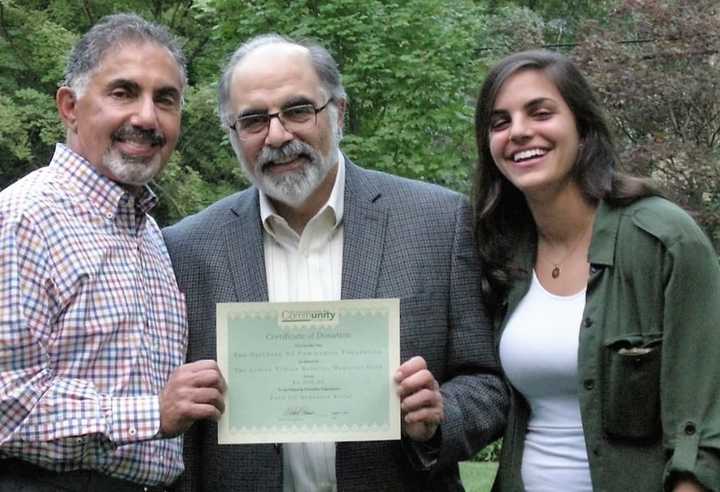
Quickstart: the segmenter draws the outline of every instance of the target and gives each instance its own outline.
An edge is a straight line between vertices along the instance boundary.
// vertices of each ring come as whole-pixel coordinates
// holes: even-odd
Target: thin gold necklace
[[[587,234],[593,227],[589,226],[572,246],[568,253],[559,261],[557,262],[550,260],[553,266],[551,273],[552,278],[555,279],[559,278],[561,271],[561,266],[565,261],[569,259],[583,241]]]

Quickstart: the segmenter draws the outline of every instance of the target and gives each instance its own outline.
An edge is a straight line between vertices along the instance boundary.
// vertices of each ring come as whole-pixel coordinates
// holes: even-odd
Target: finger
[[[227,384],[222,372],[218,369],[217,373],[219,377],[219,385],[215,386],[224,394],[226,392],[227,388]]]
[[[409,424],[422,423],[430,425],[438,425],[442,422],[444,415],[442,408],[430,407],[425,407],[406,414],[403,418],[406,423]]]
[[[194,372],[213,369],[219,371],[219,367],[216,361],[212,359],[203,359],[198,361],[190,362],[185,364],[180,368],[184,368],[189,371]]]
[[[427,388],[435,390],[439,387],[434,377],[430,371],[423,369],[405,378],[398,386],[398,395],[402,398]]]
[[[403,412],[408,413],[418,409],[429,407],[442,407],[442,398],[439,393],[428,389],[424,389],[405,398],[401,403],[401,408]]]
[[[203,370],[187,374],[185,378],[182,381],[189,386],[198,387],[211,387],[216,388],[222,392],[224,392],[226,388],[226,384],[222,375],[219,371],[210,369]]]
[[[188,398],[193,404],[211,404],[220,410],[224,409],[224,401],[223,394],[215,388],[195,388],[189,393]]]
[[[419,356],[415,356],[410,359],[402,364],[397,370],[395,375],[395,379],[398,383],[402,381],[409,376],[419,371],[427,368],[426,362],[423,358]]]
[[[210,419],[218,421],[221,418],[223,411],[215,406],[210,404],[201,404],[197,403],[192,405],[189,407],[185,416],[193,420]]]

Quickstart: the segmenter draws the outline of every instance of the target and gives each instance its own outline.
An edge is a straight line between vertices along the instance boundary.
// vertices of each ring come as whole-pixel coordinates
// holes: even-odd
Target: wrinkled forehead
[[[232,104],[235,109],[246,104],[265,104],[269,106],[283,103],[282,98],[304,97],[313,100],[318,99],[323,92],[320,80],[313,66],[309,50],[304,47],[288,43],[276,43],[259,47],[249,53],[236,66],[232,75],[230,92]]]
[[[116,72],[121,71],[125,63],[133,58],[141,52],[149,50],[165,55],[166,61],[165,65],[172,70],[177,77],[180,85],[179,89],[183,90],[186,84],[184,71],[171,52],[167,47],[159,43],[149,40],[130,38],[119,42],[105,50],[94,68],[86,74],[91,79],[97,75],[103,73],[110,71]],[[147,66],[147,70],[152,70],[159,67]]]

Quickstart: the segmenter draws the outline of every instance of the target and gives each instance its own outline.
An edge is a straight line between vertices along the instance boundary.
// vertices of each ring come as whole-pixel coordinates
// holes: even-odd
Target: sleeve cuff
[[[117,397],[110,399],[103,399],[101,407],[107,422],[109,436],[113,443],[121,445],[150,440],[159,436],[160,420],[159,400],[157,396],[139,396],[135,397]]]
[[[420,471],[429,471],[438,461],[442,443],[442,437],[441,426],[439,426],[434,435],[430,440],[423,442],[415,441],[404,435],[401,440],[401,444],[409,461],[415,470]]]
[[[717,484],[720,484],[720,455],[700,446],[700,431],[694,421],[688,421],[681,424],[678,430],[674,451],[665,471],[665,490],[670,492],[678,479],[685,477],[691,477],[710,491],[720,491]]]

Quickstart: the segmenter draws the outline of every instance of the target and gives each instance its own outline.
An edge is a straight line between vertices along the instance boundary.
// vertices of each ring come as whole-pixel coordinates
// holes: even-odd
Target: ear
[[[337,110],[338,126],[339,129],[344,129],[344,118],[347,106],[347,101],[344,99],[339,99],[336,103]]]
[[[68,130],[75,132],[77,128],[77,98],[75,92],[67,86],[64,86],[59,88],[56,94],[56,103],[60,117]]]

